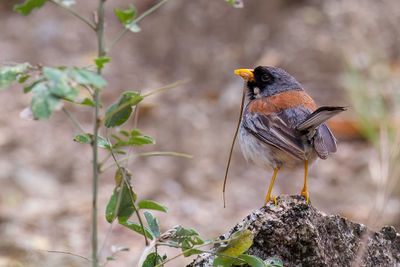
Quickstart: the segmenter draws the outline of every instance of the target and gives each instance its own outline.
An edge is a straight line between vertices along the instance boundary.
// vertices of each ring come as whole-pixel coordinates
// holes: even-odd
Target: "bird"
[[[233,73],[243,78],[246,91],[246,102],[242,114],[239,131],[239,143],[243,154],[246,160],[256,165],[273,171],[272,177],[269,184],[265,198],[265,205],[272,200],[276,203],[276,197],[270,196],[278,173],[283,168],[292,169],[304,165],[304,182],[301,194],[308,204],[310,198],[308,188],[308,171],[309,165],[319,159],[327,159],[329,155],[337,151],[337,141],[330,129],[326,124],[327,120],[347,109],[346,107],[336,106],[324,106],[318,107],[313,99],[296,79],[282,68],[270,66],[259,66],[253,69],[236,69]]]

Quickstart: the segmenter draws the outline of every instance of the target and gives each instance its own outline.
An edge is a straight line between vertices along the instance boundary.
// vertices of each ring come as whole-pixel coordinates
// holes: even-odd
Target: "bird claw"
[[[310,200],[309,196],[309,192],[306,190],[302,190],[301,195],[302,196],[305,198],[307,204],[309,204],[309,198]]]
[[[266,206],[270,201],[274,201],[273,202],[275,205],[276,206],[278,205],[277,200],[277,196],[269,196],[271,197],[267,197],[265,203]]]

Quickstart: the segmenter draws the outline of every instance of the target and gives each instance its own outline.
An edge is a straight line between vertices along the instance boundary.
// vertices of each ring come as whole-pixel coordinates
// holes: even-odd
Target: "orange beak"
[[[254,81],[254,76],[253,69],[236,69],[234,72],[234,74],[240,76],[246,81]]]

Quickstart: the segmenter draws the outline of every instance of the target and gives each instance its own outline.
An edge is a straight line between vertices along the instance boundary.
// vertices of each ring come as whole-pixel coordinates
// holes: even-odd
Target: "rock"
[[[276,206],[271,203],[253,212],[226,234],[223,238],[228,238],[232,233],[246,228],[252,231],[255,236],[253,244],[247,253],[265,259],[276,257],[280,258],[285,266],[396,266],[400,266],[400,236],[393,227],[387,226],[378,232],[371,231],[365,225],[353,222],[338,215],[327,215],[315,209],[312,205],[308,205],[301,196],[283,196],[278,197]],[[212,266],[213,256],[209,254],[201,254],[188,266],[195,267]]]

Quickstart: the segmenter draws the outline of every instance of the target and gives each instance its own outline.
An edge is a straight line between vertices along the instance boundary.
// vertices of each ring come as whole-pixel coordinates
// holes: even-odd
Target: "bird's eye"
[[[273,79],[272,78],[269,74],[264,74],[261,76],[261,80],[264,82],[269,82]]]

